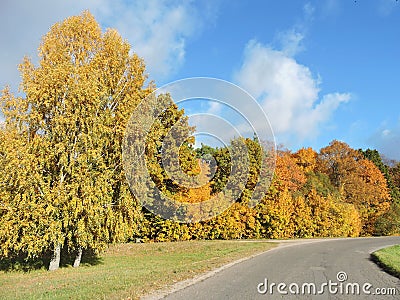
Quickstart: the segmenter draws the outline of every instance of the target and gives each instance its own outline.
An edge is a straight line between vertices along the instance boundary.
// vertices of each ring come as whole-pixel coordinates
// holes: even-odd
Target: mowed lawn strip
[[[111,246],[101,257],[97,265],[82,264],[79,268],[65,267],[53,272],[49,272],[45,270],[37,270],[28,272],[16,271],[8,272],[0,271],[0,299],[136,299],[145,294],[213,269],[235,260],[271,249],[277,244],[258,241],[195,241],[133,244],[122,244]]]
[[[396,245],[390,247],[384,248],[374,252],[372,255],[373,260],[387,272],[399,278],[400,278],[400,245]]]

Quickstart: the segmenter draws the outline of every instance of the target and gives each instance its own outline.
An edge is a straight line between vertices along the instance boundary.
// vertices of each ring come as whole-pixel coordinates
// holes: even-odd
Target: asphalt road
[[[284,243],[279,247],[255,257],[225,269],[211,277],[168,295],[164,298],[170,300],[221,299],[357,299],[400,299],[400,280],[384,272],[370,260],[370,253],[380,248],[395,244],[400,244],[400,237],[385,237],[381,238],[364,238],[289,242]],[[397,295],[376,295],[381,292],[396,294]],[[359,295],[356,294],[359,286]],[[280,284],[280,291],[277,290]]]

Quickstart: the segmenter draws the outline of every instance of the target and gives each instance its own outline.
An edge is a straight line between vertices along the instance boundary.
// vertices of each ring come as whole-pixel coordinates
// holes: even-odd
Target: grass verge
[[[122,244],[111,246],[100,258],[96,265],[82,264],[79,268],[65,267],[53,272],[49,272],[45,270],[36,270],[28,272],[16,271],[6,272],[0,270],[0,299],[136,299],[145,294],[195,276],[241,258],[265,251],[275,246],[276,244],[260,241],[187,241],[183,242],[149,243],[143,244]]]
[[[378,250],[371,254],[372,260],[375,262],[383,269],[388,273],[399,278],[400,278],[400,245],[396,245],[394,246],[393,246]]]

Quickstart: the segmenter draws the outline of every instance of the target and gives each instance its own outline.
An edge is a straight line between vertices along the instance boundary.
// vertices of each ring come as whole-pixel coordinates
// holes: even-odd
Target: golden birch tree
[[[144,62],[135,54],[131,54],[130,45],[114,30],[108,29],[104,34],[92,15],[87,11],[78,16],[74,16],[52,26],[50,30],[43,38],[39,48],[39,63],[36,67],[29,58],[24,58],[20,68],[22,78],[21,89],[25,96],[16,98],[7,89],[2,92],[3,113],[6,117],[6,127],[18,129],[16,154],[9,148],[5,160],[6,167],[15,170],[15,176],[22,176],[24,180],[14,181],[17,196],[2,188],[2,206],[17,210],[22,198],[25,203],[20,212],[40,238],[41,247],[36,247],[25,230],[16,230],[23,225],[17,220],[20,216],[1,213],[1,221],[7,230],[2,230],[0,239],[9,242],[1,245],[3,255],[8,254],[6,249],[25,250],[32,255],[40,254],[45,248],[54,252],[49,269],[58,269],[61,247],[77,255],[73,266],[78,266],[84,249],[99,251],[108,243],[123,240],[132,235],[135,228],[135,219],[139,212],[126,184],[121,162],[121,145],[126,123],[136,105],[151,91],[151,87],[145,88]],[[26,246],[15,246],[16,239]],[[37,229],[46,227],[43,233]],[[24,149],[18,155],[18,149]],[[8,185],[3,179],[2,185]],[[26,187],[24,182],[30,182]]]

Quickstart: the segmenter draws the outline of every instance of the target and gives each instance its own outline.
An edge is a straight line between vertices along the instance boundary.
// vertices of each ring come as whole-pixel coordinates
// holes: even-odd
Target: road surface
[[[168,295],[164,299],[170,300],[221,299],[359,299],[400,299],[400,280],[384,272],[370,260],[370,253],[378,249],[391,245],[400,244],[400,237],[380,237],[378,238],[364,238],[287,242],[276,248],[253,258],[227,268],[211,277]],[[377,295],[380,293],[385,293],[390,295]]]

